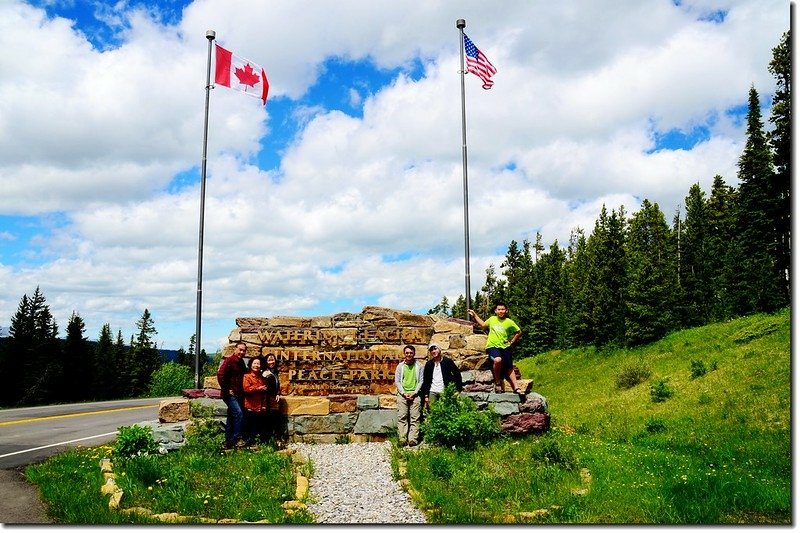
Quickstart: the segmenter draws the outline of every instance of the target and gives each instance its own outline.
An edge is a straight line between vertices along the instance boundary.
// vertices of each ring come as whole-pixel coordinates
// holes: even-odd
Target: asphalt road
[[[138,422],[157,420],[158,416],[158,404],[163,398],[141,399],[85,403],[0,410],[0,469],[10,469],[36,462],[74,446],[94,446],[114,440],[118,427],[132,425]]]
[[[96,446],[113,440],[119,427],[132,425],[138,422],[150,421],[158,419],[158,404],[163,398],[138,399],[0,410],[0,495],[0,524],[44,524],[50,522],[38,494],[38,489],[26,481],[22,472],[25,465],[41,461],[70,447],[81,446]]]

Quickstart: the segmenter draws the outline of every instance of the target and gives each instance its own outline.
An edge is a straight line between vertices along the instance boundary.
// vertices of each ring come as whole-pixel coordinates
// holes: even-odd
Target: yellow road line
[[[37,422],[50,420],[76,417],[81,416],[103,414],[116,412],[151,408],[159,406],[157,403],[149,405],[111,409],[84,412],[35,418],[29,418],[3,422],[0,422],[0,427],[17,424]]]

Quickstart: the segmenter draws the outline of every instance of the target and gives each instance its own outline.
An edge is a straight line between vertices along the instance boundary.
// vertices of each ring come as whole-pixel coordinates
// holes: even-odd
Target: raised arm
[[[486,325],[485,321],[481,319],[473,309],[468,309],[468,313],[476,322],[482,329],[486,329]]]

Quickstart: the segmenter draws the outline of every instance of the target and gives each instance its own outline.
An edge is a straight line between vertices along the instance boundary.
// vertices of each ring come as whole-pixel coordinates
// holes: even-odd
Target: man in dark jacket
[[[245,369],[243,358],[246,352],[246,344],[238,341],[232,354],[223,360],[217,372],[217,377],[221,392],[221,397],[227,407],[227,412],[225,430],[225,449],[232,449],[242,437],[242,427],[244,415],[243,408],[244,393],[243,386],[243,380]]]
[[[429,345],[429,352],[431,359],[426,362],[423,371],[423,383],[420,391],[420,395],[423,399],[424,405],[428,409],[431,401],[437,399],[449,383],[454,383],[455,387],[458,391],[462,391],[462,381],[461,374],[455,364],[449,357],[443,356],[440,347],[436,344]]]

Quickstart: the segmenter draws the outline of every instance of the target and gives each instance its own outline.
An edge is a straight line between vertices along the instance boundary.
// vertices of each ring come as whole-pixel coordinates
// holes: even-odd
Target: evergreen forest
[[[31,296],[23,295],[16,312],[11,320],[10,337],[0,339],[0,373],[4,378],[4,385],[0,390],[0,406],[9,407],[130,398],[159,395],[165,380],[176,384],[170,394],[193,385],[195,359],[194,334],[190,340],[188,351],[181,347],[174,362],[165,363],[155,340],[157,332],[150,312],[146,308],[136,324],[136,332],[126,345],[120,330],[114,336],[108,323],[103,325],[96,342],[87,340],[85,324],[79,314],[73,312],[66,327],[66,338],[58,338],[58,327],[42,293],[38,286]],[[206,351],[200,350],[201,375],[207,359]]]

